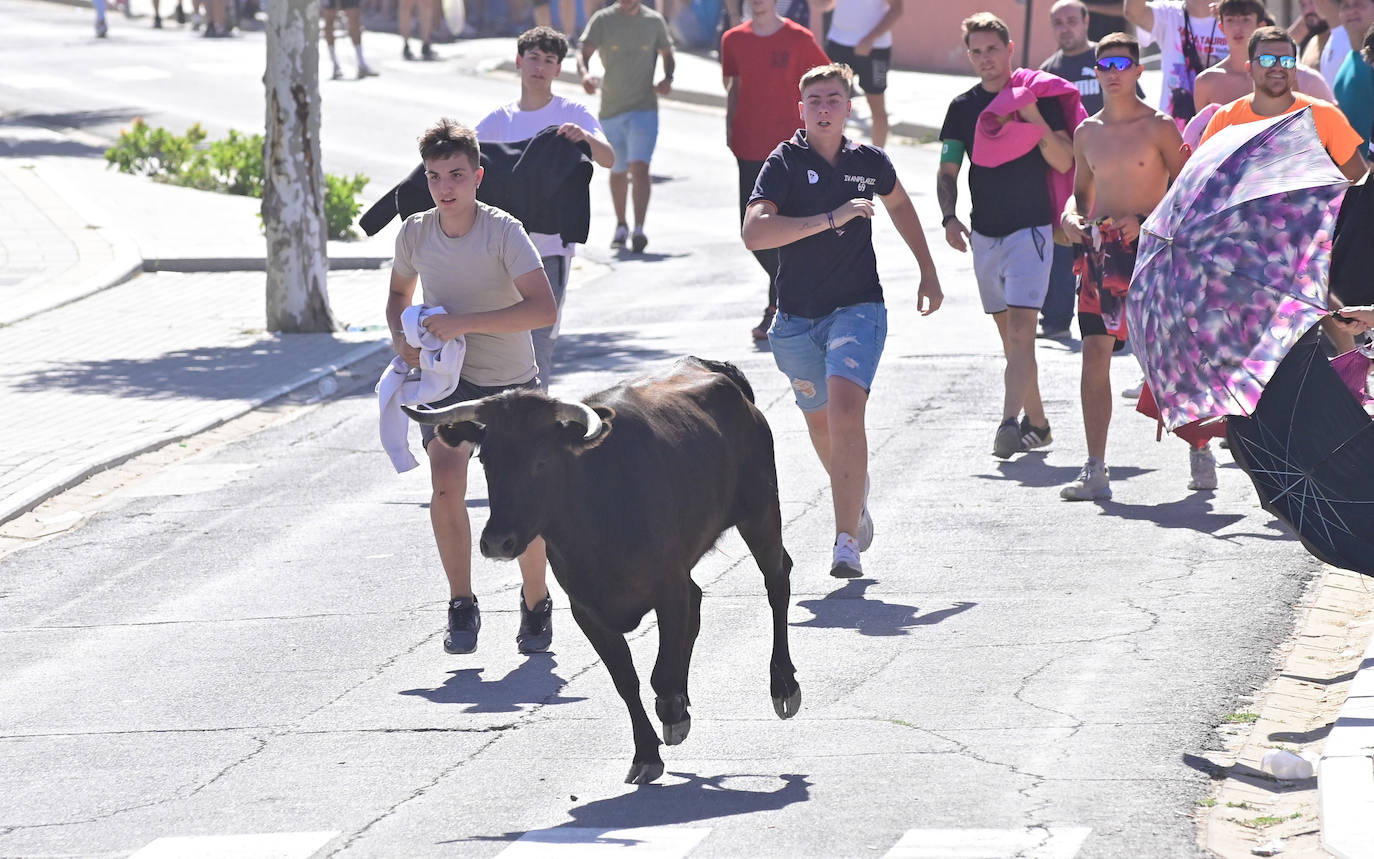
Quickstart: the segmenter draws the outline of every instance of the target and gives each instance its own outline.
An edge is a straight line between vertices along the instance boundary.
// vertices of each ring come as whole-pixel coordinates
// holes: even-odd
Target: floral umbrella
[[[1198,149],[1143,227],[1126,310],[1132,345],[1168,429],[1226,414],[1251,414],[1268,379],[1291,346],[1327,312],[1326,286],[1332,230],[1347,182],[1321,144],[1309,108],[1274,118],[1225,128]]]

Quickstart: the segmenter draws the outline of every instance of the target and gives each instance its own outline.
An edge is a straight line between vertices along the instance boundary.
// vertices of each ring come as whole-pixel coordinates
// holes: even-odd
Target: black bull
[[[774,625],[769,689],[777,715],[791,718],[800,708],[800,693],[788,647],[787,627],[792,561],[783,545],[772,434],[745,376],[732,364],[685,357],[664,375],[622,383],[577,403],[562,402],[530,390],[517,390],[439,410],[406,410],[415,420],[435,425],[447,443],[480,442],[479,455],[487,476],[490,516],[479,543],[485,557],[513,559],[537,536],[544,537],[553,574],[568,596],[573,616],[608,669],[630,715],[636,751],[626,782],[651,783],[664,772],[658,737],[639,698],[639,682],[625,637],[653,609],[660,628],[659,650],[651,678],[666,743],[679,744],[690,732],[688,669],[699,628],[702,591],[689,577],[692,569],[726,529],[736,526],[763,574]]]

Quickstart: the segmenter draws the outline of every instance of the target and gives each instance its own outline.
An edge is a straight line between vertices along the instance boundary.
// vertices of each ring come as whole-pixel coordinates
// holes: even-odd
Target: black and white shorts
[[[857,55],[853,46],[846,46],[833,41],[827,41],[825,48],[826,53],[832,62],[848,64],[854,71],[865,94],[871,95],[884,93],[887,87],[887,77],[890,66],[891,48],[873,48],[868,56]]]

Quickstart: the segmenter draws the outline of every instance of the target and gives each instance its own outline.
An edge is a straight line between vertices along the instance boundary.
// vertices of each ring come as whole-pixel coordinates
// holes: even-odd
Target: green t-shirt
[[[665,19],[655,11],[641,5],[636,14],[626,14],[617,4],[597,11],[588,21],[580,41],[598,49],[605,72],[602,84],[599,118],[603,120],[630,111],[657,110],[657,97],[653,88],[657,59],[660,52],[672,46]]]

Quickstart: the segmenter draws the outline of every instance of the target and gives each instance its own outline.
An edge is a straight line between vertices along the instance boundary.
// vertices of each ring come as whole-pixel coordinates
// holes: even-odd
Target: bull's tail
[[[732,363],[705,359],[695,356],[690,356],[690,360],[694,361],[710,371],[718,373],[727,377],[741,390],[750,403],[755,403],[755,398],[752,387],[747,378],[739,368]]]

